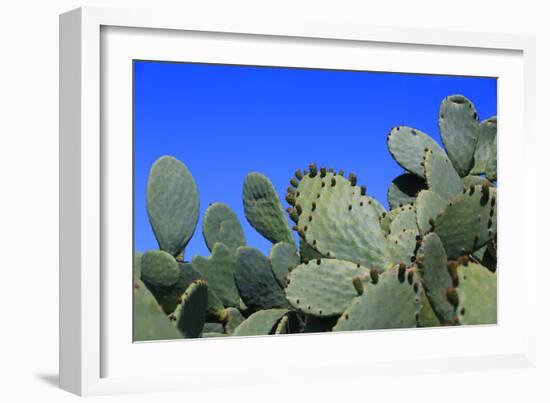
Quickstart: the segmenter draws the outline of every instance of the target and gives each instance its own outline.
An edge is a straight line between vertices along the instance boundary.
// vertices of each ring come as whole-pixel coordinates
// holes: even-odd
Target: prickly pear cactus
[[[160,249],[135,253],[133,272],[134,296],[134,341],[205,337],[242,336],[488,324],[496,324],[497,318],[497,116],[480,121],[472,101],[461,95],[451,95],[441,102],[438,119],[443,146],[427,134],[407,126],[394,127],[386,138],[390,154],[404,170],[389,185],[387,195],[389,210],[367,193],[354,174],[310,164],[308,168],[295,171],[285,197],[288,206],[286,213],[269,178],[255,171],[246,175],[241,194],[247,223],[272,243],[268,256],[246,243],[245,232],[235,212],[223,202],[212,203],[203,213],[202,234],[211,256],[184,259],[184,249],[194,232],[199,212],[198,191],[192,175],[184,164],[172,157],[162,157],[152,166],[147,189],[147,212]],[[300,241],[296,245],[294,231]]]
[[[318,169],[315,164],[311,164],[308,174],[303,176],[299,181],[291,181],[291,184],[296,184],[295,199],[292,209],[291,216],[297,218],[296,229],[300,237],[323,256],[335,258],[358,263],[367,267],[373,266],[382,270],[391,267],[392,261],[385,236],[380,224],[378,210],[372,201],[365,194],[365,189],[357,185],[357,178],[353,173],[346,178],[339,174],[328,171],[324,168]]]
[[[165,156],[157,160],[151,170],[147,187],[147,212],[156,238],[161,249],[175,256],[182,253],[193,234],[198,220],[199,198],[197,187],[193,177],[185,165],[173,157]]]
[[[293,236],[278,196],[270,180],[260,173],[251,173],[247,175],[243,188],[243,200],[246,218],[253,227],[262,235],[273,243],[282,242],[294,243]]]

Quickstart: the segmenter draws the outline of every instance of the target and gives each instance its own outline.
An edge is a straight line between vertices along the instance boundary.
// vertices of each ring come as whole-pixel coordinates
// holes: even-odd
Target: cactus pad
[[[444,157],[444,152],[434,139],[419,130],[404,126],[400,126],[392,129],[387,139],[388,148],[392,156],[400,166],[409,172],[423,178],[426,176],[422,164],[422,157],[425,150],[428,149]]]
[[[290,272],[286,292],[287,299],[293,307],[309,315],[321,317],[327,317],[341,314],[358,294],[352,282],[354,276],[359,276],[370,282],[370,270],[354,263],[333,259],[320,259],[316,261],[312,261],[300,265]]]
[[[485,186],[473,186],[453,198],[441,214],[435,221],[435,230],[443,243],[449,259],[455,259],[461,255],[471,253],[483,246],[496,235],[497,230],[496,207],[496,188]]]
[[[409,204],[402,207],[397,208],[384,213],[380,216],[379,221],[382,229],[385,235],[388,235],[390,232],[390,228],[391,224],[397,215],[398,214],[403,211],[409,208],[414,208],[413,204]]]
[[[205,282],[201,280],[197,280],[188,287],[181,297],[181,302],[170,318],[177,322],[177,327],[184,338],[196,338],[201,336],[205,322],[205,317],[208,304],[208,295],[207,286]]]
[[[441,322],[450,324],[455,322],[455,306],[448,300],[448,291],[453,289],[455,285],[448,270],[447,258],[443,244],[436,233],[428,233],[423,239],[417,255],[418,264],[423,282],[426,295],[435,313]]]
[[[384,233],[381,227],[377,210],[366,196],[362,195],[361,188],[342,176],[334,173],[322,171],[302,177],[296,192],[296,203],[295,208],[299,213],[299,218],[297,226],[299,235],[324,256],[355,262],[368,267],[374,266],[384,270],[391,262]]]
[[[168,253],[160,250],[150,251],[144,253],[141,260],[141,275],[142,279],[145,283],[154,287],[171,287],[179,281],[180,273],[178,263],[174,257]]]
[[[192,175],[184,164],[171,156],[165,156],[158,159],[154,164],[151,170],[147,186],[147,212],[156,238],[161,249],[175,256],[181,254],[193,234],[197,223],[199,211],[199,197],[197,187]]]
[[[209,250],[212,251],[216,242],[221,242],[232,251],[236,250],[240,246],[244,246],[246,243],[243,230],[236,214],[228,206],[223,203],[213,203],[205,211],[202,223],[203,229],[203,235],[206,243]]]
[[[213,245],[211,256],[206,258],[201,256],[195,256],[192,261],[192,266],[201,276],[201,278],[207,281],[209,288],[213,290],[222,302],[225,307],[230,306],[235,307],[239,306],[240,297],[234,280],[234,276],[236,263],[235,252],[231,250],[223,243],[218,242]]]
[[[288,306],[282,289],[279,285],[272,272],[269,260],[257,249],[250,247],[241,247],[237,249],[237,265],[235,273],[235,279],[240,295],[247,307],[253,311],[272,308],[282,308]]]
[[[133,281],[135,285],[141,281],[141,263],[142,253],[140,252],[136,252],[134,253],[133,262]]]
[[[417,323],[418,327],[434,327],[441,326],[440,322],[431,305],[429,301],[426,296],[426,295],[424,290],[422,286],[419,292],[421,295],[421,299],[422,307],[419,313],[418,321]]]
[[[284,288],[285,284],[285,279],[289,269],[294,268],[300,263],[300,258],[296,251],[295,245],[284,242],[279,242],[271,248],[269,257],[271,268],[276,279],[281,287]]]
[[[460,176],[466,176],[470,171],[473,166],[474,160],[474,153],[478,137],[478,119],[477,112],[471,101],[462,95],[452,95],[445,98],[441,104],[439,114],[439,126],[440,134],[446,150],[453,165]]]
[[[408,205],[403,207],[398,208],[390,225],[390,234],[395,234],[400,233],[406,231],[413,231],[417,236],[418,232],[416,213],[412,205]]]
[[[283,210],[278,196],[270,180],[260,173],[249,173],[245,180],[242,194],[246,218],[251,225],[263,236],[274,243],[283,242],[294,243],[294,239],[285,214]]]
[[[414,203],[417,195],[421,190],[426,189],[426,183],[424,180],[413,174],[405,173],[395,178],[390,185],[387,196],[390,207],[394,209],[404,205]]]
[[[419,288],[417,277],[411,270],[400,280],[397,267],[380,274],[377,284],[367,284],[365,291],[361,296],[356,297],[338,320],[332,331],[341,331],[387,329],[416,327],[421,305],[420,297],[415,289]],[[406,278],[410,277],[410,281]]]
[[[448,158],[428,151],[424,156],[424,166],[426,174],[426,178],[429,189],[435,191],[444,201],[448,201],[457,194],[463,190],[463,182],[451,163]]]
[[[387,237],[388,243],[388,247],[390,251],[393,263],[402,263],[409,265],[414,258],[416,246],[416,238],[418,234],[416,231],[406,230],[399,232],[392,233]]]
[[[160,308],[152,294],[147,289],[140,281],[134,285],[133,302],[133,341],[140,341],[180,339],[181,335],[165,314]]]
[[[459,283],[457,290],[459,302],[458,311],[460,325],[468,325],[497,324],[497,275],[481,265],[469,262],[467,265],[458,265],[457,271]]]
[[[265,335],[271,334],[279,321],[289,310],[284,309],[265,309],[252,314],[235,329],[233,336],[242,336]]]
[[[421,234],[424,234],[430,230],[431,230],[437,216],[446,206],[446,204],[442,198],[434,190],[424,190],[419,193],[416,202],[416,212],[417,224]]]
[[[471,173],[474,174],[485,174],[489,180],[494,180],[498,177],[496,172],[497,164],[497,117],[495,116],[485,120],[479,125],[479,135],[474,156],[475,163]]]

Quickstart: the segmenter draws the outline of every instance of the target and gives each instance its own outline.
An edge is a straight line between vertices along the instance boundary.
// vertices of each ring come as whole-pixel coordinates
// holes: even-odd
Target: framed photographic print
[[[82,395],[252,384],[290,379],[290,369],[305,370],[306,377],[358,375],[389,373],[531,366],[533,356],[531,309],[534,285],[528,280],[535,270],[533,247],[526,239],[535,224],[526,194],[516,190],[535,180],[513,168],[519,163],[530,166],[534,39],[522,36],[377,28],[316,22],[220,21],[136,10],[77,9],[61,16],[61,155],[60,380],[63,388]],[[215,364],[219,360],[235,363],[235,376]]]

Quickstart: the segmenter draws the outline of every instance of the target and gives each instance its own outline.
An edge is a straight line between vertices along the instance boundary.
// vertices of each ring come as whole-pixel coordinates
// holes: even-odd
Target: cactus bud
[[[357,183],[357,177],[355,173],[350,173],[348,177],[350,182],[352,186],[355,186]]]
[[[315,163],[311,163],[309,166],[310,173],[310,177],[315,177],[317,174],[317,165]]]
[[[321,167],[320,172],[321,179],[322,177],[323,179],[326,175],[327,171],[326,167]]]
[[[299,180],[301,180],[303,178],[303,174],[301,170],[296,170],[295,173],[296,178]]]
[[[401,283],[403,283],[405,279],[406,266],[404,263],[400,263],[399,265],[398,272],[398,278]]]
[[[361,278],[358,274],[357,276],[354,276],[352,280],[354,288],[358,294],[358,295],[362,295],[364,291],[364,286]]]
[[[370,273],[371,283],[373,284],[377,284],[379,277],[379,273],[378,269],[374,268],[372,268],[370,269]]]
[[[287,193],[285,197],[285,201],[286,200],[288,204],[293,205],[294,205],[295,201],[295,196],[293,194],[289,193]]]

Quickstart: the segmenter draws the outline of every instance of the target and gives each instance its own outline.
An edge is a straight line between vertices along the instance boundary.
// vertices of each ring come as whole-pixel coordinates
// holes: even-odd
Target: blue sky
[[[202,216],[209,203],[220,201],[229,205],[240,218],[248,244],[268,253],[271,244],[253,230],[245,218],[241,199],[242,185],[247,173],[254,171],[263,173],[271,179],[281,198],[283,208],[287,207],[284,197],[289,180],[297,168],[305,169],[310,162],[358,174],[358,183],[367,185],[367,192],[387,206],[386,193],[391,180],[402,172],[387,150],[386,137],[392,127],[400,125],[412,126],[429,134],[441,143],[438,132],[437,119],[440,102],[446,95],[463,94],[473,101],[481,120],[497,114],[497,79],[484,78],[264,67],[136,61],[134,65],[134,228],[135,249],[141,251],[158,248],[147,217],[145,201],[146,187],[150,167],[161,155],[172,155],[186,164],[196,180],[200,194],[200,217],[196,231],[186,250],[186,261],[197,254],[208,255],[201,231]]]

